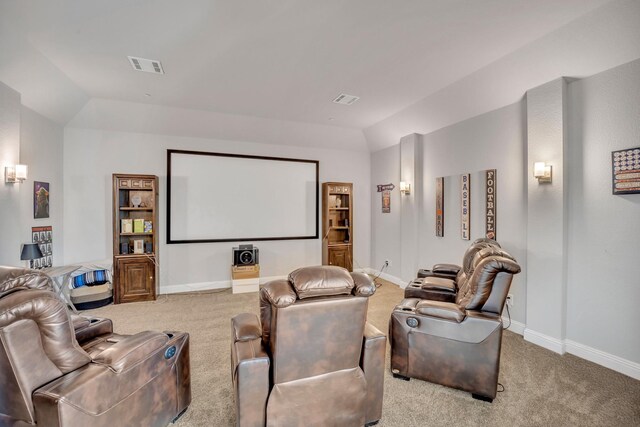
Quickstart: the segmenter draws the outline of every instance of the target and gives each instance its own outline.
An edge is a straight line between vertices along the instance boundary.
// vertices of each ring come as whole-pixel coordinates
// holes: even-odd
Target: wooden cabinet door
[[[329,265],[340,266],[345,268],[350,271],[352,270],[351,260],[349,254],[349,247],[343,247],[331,248],[331,246],[328,250],[328,255]]]
[[[154,276],[155,270],[153,261],[146,257],[128,257],[119,259],[118,258],[117,265],[116,303],[120,303],[140,301],[147,301],[155,299],[155,283]]]

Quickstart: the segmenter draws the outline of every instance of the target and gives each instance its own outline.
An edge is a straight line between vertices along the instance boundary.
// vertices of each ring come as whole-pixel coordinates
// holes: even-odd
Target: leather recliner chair
[[[502,329],[501,313],[514,275],[520,272],[520,266],[507,252],[495,247],[488,247],[477,252],[473,260],[476,267],[466,285],[456,295],[454,303],[406,297],[393,311],[390,319],[391,369],[394,377],[403,379],[416,378],[470,392],[474,398],[491,402],[496,396],[499,370]]]
[[[344,268],[332,266],[304,267],[291,273],[288,280],[276,280],[265,285],[260,292],[260,321],[255,314],[239,314],[231,320],[232,333],[231,366],[235,394],[237,426],[289,426],[294,425],[317,426],[359,426],[376,424],[381,417],[386,337],[366,321],[368,297],[374,294],[375,286],[368,276],[358,273],[350,273]]]
[[[42,272],[37,270],[14,267],[10,267],[0,266],[0,295],[16,287],[45,290],[55,293],[55,289],[51,278]],[[113,333],[113,325],[111,320],[109,319],[77,314],[69,312],[75,334],[76,339],[81,346],[85,343],[97,337]],[[60,300],[66,304],[64,300]]]
[[[177,332],[143,332],[131,336],[112,334],[111,322],[106,319],[91,319],[79,317],[75,322],[71,319],[66,306],[51,290],[52,286],[47,277],[35,271],[0,266],[0,400],[0,426],[52,426],[61,427],[138,425],[161,426],[166,425],[183,413],[191,402],[189,354],[189,334]],[[83,339],[82,346],[76,338],[77,334]]]
[[[406,286],[404,296],[406,298],[417,298],[448,302],[455,302],[456,294],[461,287],[465,286],[472,274],[475,267],[474,260],[476,255],[480,250],[491,247],[500,248],[500,245],[495,240],[484,238],[479,238],[474,241],[464,253],[461,266],[453,264],[437,264],[432,267],[432,270],[420,270],[417,278]]]

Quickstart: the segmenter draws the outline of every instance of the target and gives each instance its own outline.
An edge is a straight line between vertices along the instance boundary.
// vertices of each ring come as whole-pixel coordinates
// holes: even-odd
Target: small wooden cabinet
[[[350,183],[328,182],[323,184],[323,199],[322,203],[323,221],[322,263],[325,265],[334,265],[341,266],[351,271],[353,270],[353,185]]]
[[[157,292],[158,260],[158,176],[149,175],[113,174],[113,267],[114,303],[119,303],[155,300]]]

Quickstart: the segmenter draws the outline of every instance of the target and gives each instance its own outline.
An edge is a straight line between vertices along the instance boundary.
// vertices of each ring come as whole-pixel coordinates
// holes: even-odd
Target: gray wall
[[[370,197],[370,162],[368,154],[347,151],[310,148],[262,143],[207,139],[71,128],[66,127],[64,161],[65,169],[65,264],[112,258],[112,173],[143,173],[159,175],[159,240],[160,292],[180,292],[215,287],[231,286],[231,250],[237,243],[166,244],[166,149],[179,149],[311,159],[320,161],[320,181],[344,181],[354,183],[354,268],[368,267],[370,263]],[[283,276],[300,266],[321,264],[321,237],[316,239],[253,242],[260,248],[261,280]],[[255,206],[255,221],[265,221],[260,215],[260,206]],[[214,185],[232,185],[233,177],[229,177],[229,182],[214,183]]]
[[[2,180],[0,184],[0,265],[10,265],[19,266],[25,263],[19,260],[21,244],[31,242],[31,226],[53,225],[53,245],[54,263],[62,263],[63,257],[62,230],[63,182],[62,162],[63,144],[63,130],[61,126],[21,105],[19,94],[0,82],[0,165]],[[50,219],[33,219],[33,185],[34,180],[50,182]],[[4,166],[15,163],[26,164],[28,168],[28,180],[18,184],[4,184]]]
[[[458,262],[469,242],[460,239],[459,174],[472,173],[472,239],[483,235],[483,195],[477,191],[485,184],[476,171],[493,168],[498,170],[497,234],[499,242],[517,258],[524,272],[516,276],[511,291],[515,299],[511,317],[518,322],[512,329],[523,332],[526,339],[557,352],[569,352],[640,379],[640,335],[637,331],[640,315],[637,306],[640,296],[640,195],[615,196],[611,194],[611,150],[640,147],[640,59],[596,75],[567,83],[561,78],[528,91],[525,100],[422,136],[424,197],[419,234],[419,264],[428,267],[436,262]],[[380,214],[374,197],[372,252],[374,262],[401,257],[404,244],[399,223],[405,215]],[[372,183],[385,183],[391,179],[398,186],[401,174],[400,145],[372,153]],[[435,237],[435,179],[439,176],[445,176],[445,237]],[[533,161],[544,161],[553,165],[553,184],[539,184],[532,176]],[[404,271],[391,268],[401,283],[410,279]],[[399,208],[416,209],[404,203]]]
[[[401,275],[401,228],[400,224],[401,212],[401,198],[399,186],[400,178],[400,144],[376,152],[371,154],[371,186],[373,193],[371,199],[371,240],[372,244],[371,251],[371,263],[370,267],[377,270],[381,268],[385,260],[391,261],[391,265],[383,271],[387,274],[398,279]],[[382,213],[382,193],[377,192],[377,185],[389,184],[393,183],[396,188],[391,191],[391,213]]]
[[[526,263],[526,195],[523,171],[525,164],[525,124],[526,120],[523,101],[422,136],[422,204],[414,208],[420,210],[419,228],[413,234],[418,237],[418,266],[426,268],[437,262],[460,263],[462,254],[470,242],[460,238],[460,217],[459,174],[472,172],[471,229],[471,240],[484,236],[484,199],[482,195],[484,180],[481,169],[497,169],[498,189],[497,236],[501,244],[517,258],[524,268]],[[375,193],[372,219],[373,267],[377,268],[387,258],[395,261],[388,272],[405,283],[415,275],[415,268],[409,273],[400,270],[398,261],[406,244],[400,238],[401,220],[409,215],[404,212],[398,213],[398,209],[414,209],[413,205],[401,200],[398,188],[392,192],[392,214],[380,214],[380,196]],[[400,171],[399,145],[372,153],[372,184],[393,183],[399,187]],[[445,237],[435,237],[435,177],[445,176]],[[512,286],[515,304],[511,314],[515,320],[524,323],[526,290],[523,275],[517,275]]]
[[[640,311],[637,306],[640,301],[640,194],[626,195],[611,195],[611,151],[640,146],[640,59],[630,63],[585,79],[572,82],[567,86],[570,111],[569,144],[570,167],[569,172],[569,231],[567,334],[568,339],[621,357],[640,364]]]

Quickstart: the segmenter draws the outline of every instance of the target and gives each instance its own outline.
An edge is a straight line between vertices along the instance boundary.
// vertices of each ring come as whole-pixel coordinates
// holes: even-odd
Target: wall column
[[[20,223],[21,219],[20,200],[20,189],[27,183],[5,183],[5,166],[18,164],[20,159],[21,98],[19,93],[0,82],[0,209],[0,234],[2,241],[0,245],[0,265],[20,265],[20,252],[21,232]]]
[[[564,345],[566,330],[567,254],[567,191],[568,187],[566,169],[567,158],[566,153],[568,143],[566,121],[567,117],[566,84],[565,79],[558,79],[527,91],[528,160],[527,185],[528,210],[527,221],[527,300],[525,339],[561,354],[565,352]],[[552,166],[552,183],[540,183],[533,176],[533,163],[543,161]]]
[[[419,238],[418,231],[421,218],[421,210],[423,203],[423,185],[422,181],[423,173],[422,135],[416,134],[410,134],[400,139],[400,180],[410,184],[411,188],[410,195],[400,195],[401,214],[400,219],[401,244],[400,253],[400,269],[401,277],[405,283],[416,277],[419,257]]]

